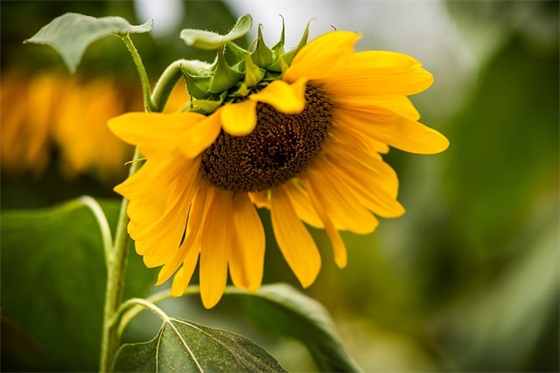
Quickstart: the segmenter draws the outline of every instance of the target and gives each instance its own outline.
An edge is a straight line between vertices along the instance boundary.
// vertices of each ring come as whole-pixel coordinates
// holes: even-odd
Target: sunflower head
[[[307,43],[308,28],[295,50],[284,52],[284,31],[279,41],[272,49],[265,45],[260,27],[257,38],[246,51],[233,42],[247,33],[252,19],[244,15],[227,35],[220,35],[204,31],[184,30],[181,37],[190,45],[218,51],[214,62],[184,61],[179,65],[191,97],[186,111],[172,114],[148,113],[129,113],[111,120],[108,125],[122,139],[137,146],[147,160],[140,170],[114,189],[129,200],[129,233],[136,242],[136,249],[148,267],[162,266],[157,283],[163,283],[173,276],[172,295],[183,295],[198,263],[201,296],[205,307],[213,307],[221,298],[229,276],[235,286],[253,291],[261,286],[264,264],[265,234],[256,207],[269,209],[275,238],[286,261],[303,287],[311,286],[322,267],[319,251],[305,224],[325,230],[331,242],[336,265],[343,268],[347,262],[347,253],[339,231],[369,234],[378,226],[377,217],[394,218],[404,214],[404,207],[397,201],[398,181],[395,171],[381,159],[391,146],[409,152],[428,154],[444,151],[449,143],[440,133],[420,123],[420,116],[408,97],[427,89],[434,79],[414,58],[400,53],[377,51],[354,52],[354,45],[361,35],[345,31],[331,31]]]
[[[237,22],[230,32],[225,37],[211,32],[191,29],[183,30],[181,36],[187,44],[198,48],[217,51],[217,56],[212,64],[199,61],[187,61],[181,66],[182,72],[192,99],[190,103],[190,111],[197,112],[207,115],[213,112],[222,105],[241,101],[251,94],[259,91],[272,82],[280,79],[291,63],[295,56],[307,43],[309,28],[308,24],[298,45],[287,53],[284,49],[285,29],[283,24],[280,40],[272,48],[268,47],[264,41],[262,33],[262,25],[258,29],[258,36],[246,50],[234,42],[244,36],[251,29],[252,19],[250,15],[244,15]]]

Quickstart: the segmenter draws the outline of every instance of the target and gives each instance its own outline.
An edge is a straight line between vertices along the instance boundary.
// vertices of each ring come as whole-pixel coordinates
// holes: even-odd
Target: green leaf
[[[323,371],[350,372],[361,371],[346,351],[338,335],[334,324],[327,311],[320,303],[285,284],[264,285],[257,293],[250,293],[238,290],[226,291],[226,296],[241,297],[245,302],[245,310],[259,328],[272,334],[298,339],[304,343],[312,355],[319,368]]]
[[[205,30],[187,29],[182,30],[179,37],[184,40],[187,45],[204,50],[216,50],[228,43],[244,36],[249,32],[252,26],[252,19],[250,15],[246,14],[238,19],[236,23],[231,30],[225,35],[221,35],[217,33]]]
[[[94,371],[98,369],[98,364],[106,273],[102,242],[97,223],[91,211],[82,203],[76,200],[51,208],[36,210],[2,212],[1,240],[1,311],[25,334],[37,343],[38,349],[46,353],[52,361],[38,370]],[[146,296],[154,281],[154,273],[146,270],[139,256],[134,253],[131,246],[131,252],[125,285],[125,298]],[[116,201],[107,201],[101,204],[110,225],[115,227],[121,204]],[[46,364],[42,356],[34,356],[38,364]],[[30,359],[29,355],[21,363],[23,367],[28,366]],[[3,344],[12,344],[17,341],[6,340],[3,335]]]
[[[187,372],[191,371],[246,372],[285,372],[278,362],[263,349],[246,338],[233,333],[218,329],[211,328],[183,320],[170,318],[165,320],[163,325],[156,337],[150,341],[142,343],[122,345],[117,354],[114,371],[131,372]]]
[[[89,45],[98,40],[114,33],[144,33],[149,32],[152,28],[153,21],[149,21],[141,25],[137,26],[130,25],[127,20],[120,17],[107,17],[97,18],[75,13],[68,13],[56,18],[36,33],[32,38],[25,40],[25,43],[33,43],[50,45],[60,54],[71,73],[74,73],[86,50]]]

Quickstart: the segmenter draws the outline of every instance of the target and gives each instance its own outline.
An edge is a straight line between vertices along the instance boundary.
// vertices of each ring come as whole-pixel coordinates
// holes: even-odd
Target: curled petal
[[[238,136],[246,135],[253,131],[257,122],[257,117],[256,110],[257,102],[252,100],[247,100],[237,103],[229,104],[225,105],[221,111],[221,121],[223,130],[231,135]]]
[[[297,114],[304,110],[305,104],[305,94],[307,79],[301,78],[292,84],[279,80],[274,81],[261,91],[257,93],[250,95],[250,100],[266,103],[272,106],[277,110],[285,114]]]

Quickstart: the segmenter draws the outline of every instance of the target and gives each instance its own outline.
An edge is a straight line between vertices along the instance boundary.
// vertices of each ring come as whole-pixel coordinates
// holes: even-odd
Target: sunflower
[[[220,300],[227,282],[228,272],[234,285],[253,292],[261,286],[266,236],[256,208],[270,209],[273,231],[284,258],[303,287],[311,286],[322,267],[320,253],[305,224],[325,230],[331,242],[337,267],[345,267],[348,255],[338,231],[368,234],[379,224],[376,216],[388,218],[401,216],[405,210],[397,200],[398,179],[395,171],[381,159],[390,146],[413,153],[438,153],[448,148],[447,138],[418,122],[420,116],[407,96],[421,92],[432,84],[433,76],[414,58],[403,54],[381,51],[354,52],[354,45],[361,35],[344,31],[331,31],[307,43],[306,35],[296,50],[285,53],[280,43],[270,50],[268,59],[262,58],[262,40],[260,36],[255,51],[247,54],[236,76],[222,91],[210,88],[204,91],[190,68],[185,68],[185,78],[192,98],[190,111],[170,114],[150,113],[128,113],[108,121],[112,131],[124,141],[137,146],[146,160],[141,169],[114,189],[128,200],[129,232],[147,267],[162,266],[157,283],[162,284],[174,275],[170,293],[176,296],[184,294],[198,262],[200,291],[204,307],[211,308]],[[221,63],[219,54],[217,62],[207,68],[217,74]]]

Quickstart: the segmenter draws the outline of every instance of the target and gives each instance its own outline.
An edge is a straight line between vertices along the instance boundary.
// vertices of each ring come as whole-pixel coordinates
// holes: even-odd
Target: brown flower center
[[[243,136],[232,136],[222,131],[212,145],[202,153],[201,169],[202,175],[210,181],[214,186],[233,191],[251,192],[265,190],[282,184],[302,173],[321,150],[322,143],[326,140],[332,122],[331,103],[324,92],[318,88],[308,85],[305,92],[306,106],[301,113],[293,115],[283,114],[267,104],[257,103],[257,125],[250,134]]]

